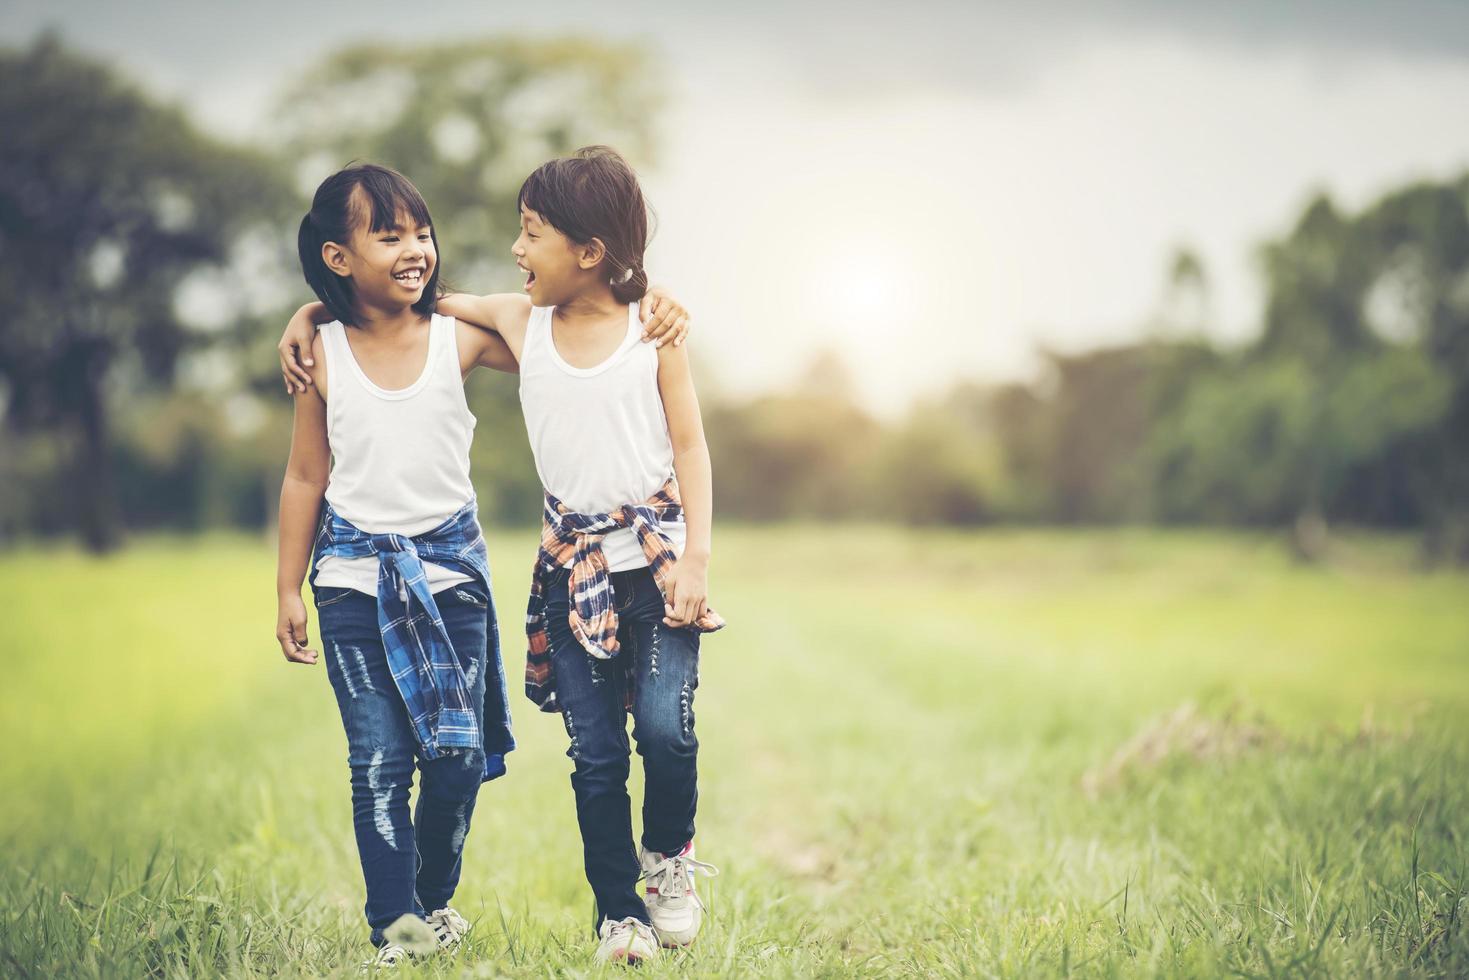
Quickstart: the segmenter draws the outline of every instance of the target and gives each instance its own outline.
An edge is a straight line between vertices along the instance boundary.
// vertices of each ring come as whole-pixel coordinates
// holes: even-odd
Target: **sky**
[[[106,57],[222,135],[246,140],[264,129],[272,97],[314,58],[358,40],[436,40],[469,34],[584,34],[646,43],[668,86],[661,155],[642,176],[659,220],[648,268],[695,313],[697,348],[725,391],[751,393],[790,385],[820,351],[836,350],[850,366],[865,404],[888,415],[963,378],[993,381],[1033,377],[1043,347],[1071,351],[1140,337],[1161,303],[1168,258],[1182,244],[1201,255],[1210,281],[1205,328],[1222,342],[1243,343],[1257,326],[1263,293],[1254,255],[1259,242],[1285,232],[1310,196],[1323,191],[1353,208],[1410,179],[1451,177],[1469,168],[1469,4],[1457,0],[1238,2],[1126,0],[1015,5],[970,2],[673,4],[560,2],[535,6],[452,0],[420,5],[259,0],[249,4],[10,0],[0,11],[0,43],[21,44],[50,27],[71,44]],[[519,287],[510,282],[479,284],[486,291]]]

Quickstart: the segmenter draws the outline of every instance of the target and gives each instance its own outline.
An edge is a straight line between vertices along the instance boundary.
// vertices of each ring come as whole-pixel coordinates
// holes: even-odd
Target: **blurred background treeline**
[[[131,530],[269,529],[288,445],[291,405],[281,386],[273,347],[291,310],[309,298],[295,265],[294,229],[316,182],[351,159],[372,160],[403,170],[421,187],[435,215],[446,279],[462,289],[514,288],[508,257],[520,179],[542,160],[593,141],[615,144],[640,166],[655,166],[662,141],[657,80],[625,44],[575,39],[497,39],[339,49],[283,88],[269,139],[246,146],[203,133],[176,107],[159,102],[123,74],[49,35],[0,55],[0,543],[72,534],[96,551],[117,547]],[[1323,192],[1257,246],[1265,300],[1250,338],[1225,345],[1207,331],[1211,272],[1188,246],[1158,257],[1158,302],[1129,343],[1081,351],[1042,351],[1040,370],[1024,381],[938,383],[901,413],[872,414],[839,352],[815,357],[795,385],[754,395],[729,393],[712,358],[697,363],[722,519],[893,520],[916,524],[1206,524],[1280,529],[1308,559],[1326,548],[1331,526],[1344,523],[1417,530],[1427,560],[1469,564],[1469,173],[1456,179],[1408,182],[1362,207],[1343,207]],[[479,424],[472,463],[486,521],[531,523],[540,499],[511,377],[474,376],[468,389]],[[904,324],[892,323],[893,350],[907,346]]]

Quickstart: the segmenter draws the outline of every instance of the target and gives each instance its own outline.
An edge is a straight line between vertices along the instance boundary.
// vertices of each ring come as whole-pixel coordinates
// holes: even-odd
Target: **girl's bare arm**
[[[454,317],[457,321],[479,329],[470,334],[460,332],[461,367],[465,374],[475,366],[484,366],[513,372],[517,370],[531,307],[529,297],[522,294],[502,294],[478,296],[470,294],[450,294],[439,299],[437,309],[445,315]]]
[[[317,661],[317,650],[308,648],[307,615],[301,595],[301,587],[307,568],[329,474],[329,452],[326,428],[326,404],[320,393],[326,389],[325,367],[320,340],[316,338],[311,349],[315,364],[312,388],[295,395],[295,412],[291,448],[280,496],[277,587],[278,599],[278,619],[276,635],[286,660],[309,665]]]
[[[672,574],[673,581],[666,605],[665,623],[671,626],[686,626],[697,620],[707,609],[707,576],[712,546],[712,469],[686,347],[669,345],[659,350],[658,383],[668,425],[674,458],[674,468],[682,500],[686,529],[685,549]]]

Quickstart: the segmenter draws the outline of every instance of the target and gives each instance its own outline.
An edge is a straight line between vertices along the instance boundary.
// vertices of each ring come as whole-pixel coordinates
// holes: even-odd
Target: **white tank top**
[[[627,333],[616,351],[602,363],[589,368],[574,368],[560,357],[552,340],[552,307],[536,307],[531,310],[520,363],[520,399],[537,470],[544,488],[577,513],[607,513],[629,503],[641,503],[661,488],[673,472],[673,452],[657,378],[658,352],[653,345],[640,343],[641,327],[636,304],[629,304]],[[648,563],[633,529],[621,529],[605,536],[602,549],[612,572],[645,567]],[[679,522],[663,525],[678,554],[683,553],[685,526]]]
[[[434,314],[430,321],[427,359],[420,377],[405,389],[383,390],[368,378],[353,356],[343,323],[335,321],[320,327],[328,376],[327,427],[332,463],[325,499],[337,513],[363,531],[414,536],[435,528],[474,498],[468,457],[476,420],[467,405],[459,363],[454,319]],[[325,557],[319,561],[315,584],[350,588],[376,596],[379,559]],[[470,580],[468,576],[425,562],[431,592]]]

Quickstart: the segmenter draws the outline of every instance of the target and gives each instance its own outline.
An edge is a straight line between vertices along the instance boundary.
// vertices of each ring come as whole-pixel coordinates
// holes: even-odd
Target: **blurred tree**
[[[1192,358],[1188,385],[1179,384],[1181,361],[1160,372],[1173,393],[1160,399],[1174,408],[1159,412],[1149,439],[1159,517],[1290,524],[1297,554],[1314,559],[1325,546],[1328,515],[1384,516],[1349,509],[1352,480],[1369,483],[1377,500],[1409,497],[1382,487],[1422,484],[1421,511],[1438,509],[1447,528],[1459,527],[1462,502],[1463,429],[1451,424],[1457,391],[1467,390],[1465,365],[1454,360],[1464,341],[1469,284],[1464,192],[1424,185],[1389,196],[1360,216],[1342,215],[1324,195],[1312,200],[1288,235],[1261,248],[1268,290],[1262,336],[1240,356],[1225,360]]]
[[[1194,250],[1185,246],[1177,246],[1169,261],[1165,287],[1149,333],[1154,338],[1168,340],[1203,337],[1212,321],[1211,302],[1208,278],[1203,261]]]
[[[1372,458],[1405,434],[1420,430],[1442,412],[1448,398],[1444,378],[1415,350],[1400,350],[1348,360],[1337,366],[1331,387],[1321,386],[1310,363],[1301,358],[1241,359],[1198,380],[1177,413],[1161,418],[1152,440],[1160,515],[1164,520],[1201,520],[1209,522],[1291,524],[1300,521],[1302,500],[1323,489],[1328,506],[1352,467]],[[1302,556],[1314,557],[1322,543],[1307,526],[1297,529]]]
[[[1324,195],[1310,203],[1290,235],[1263,248],[1268,294],[1263,334],[1250,353],[1250,361],[1297,364],[1301,397],[1299,440],[1285,448],[1296,457],[1298,478],[1292,482],[1294,543],[1301,556],[1313,559],[1325,544],[1326,512],[1350,472],[1404,439],[1425,440],[1443,451],[1447,462],[1423,461],[1426,490],[1443,510],[1446,527],[1457,524],[1454,480],[1464,467],[1464,437],[1439,425],[1437,438],[1427,434],[1449,410],[1456,384],[1469,400],[1464,362],[1455,358],[1466,346],[1466,300],[1454,294],[1469,282],[1469,236],[1464,196],[1451,188],[1422,185],[1387,197],[1358,218],[1343,216]],[[1374,299],[1406,275],[1418,287],[1406,309],[1399,307],[1390,327],[1373,329]]]
[[[1455,181],[1442,183],[1423,182],[1386,195],[1357,221],[1357,235],[1372,258],[1372,277],[1367,288],[1365,316],[1370,327],[1389,342],[1411,351],[1424,361],[1434,376],[1430,392],[1407,390],[1407,382],[1400,383],[1396,397],[1420,401],[1435,393],[1442,402],[1430,416],[1416,415],[1391,447],[1404,468],[1400,476],[1421,511],[1427,557],[1469,564],[1469,177],[1468,173]]]
[[[727,403],[706,408],[705,419],[715,477],[716,513],[754,519],[809,518],[830,519],[852,517],[871,505],[870,464],[876,450],[881,427],[855,404],[849,373],[836,354],[819,354],[791,392],[761,397],[747,403]]]
[[[1002,450],[991,428],[986,391],[979,386],[961,383],[938,401],[917,403],[902,422],[885,430],[873,463],[874,517],[913,524],[973,525],[994,520],[1004,498]]]
[[[1325,544],[1325,501],[1328,471],[1336,461],[1330,455],[1327,399],[1347,361],[1376,347],[1362,315],[1363,301],[1370,277],[1365,256],[1351,234],[1350,220],[1339,213],[1329,198],[1321,194],[1311,201],[1287,238],[1265,244],[1260,251],[1267,282],[1267,301],[1262,335],[1251,355],[1263,361],[1291,360],[1302,367],[1297,376],[1304,405],[1290,430],[1300,437],[1280,444],[1296,458],[1293,542],[1301,557],[1316,558]]]
[[[308,195],[324,177],[356,159],[398,168],[420,188],[434,215],[445,279],[452,288],[480,293],[521,288],[508,251],[518,232],[517,192],[524,178],[542,162],[593,142],[613,145],[636,166],[651,164],[661,88],[654,55],[644,47],[583,40],[497,38],[418,46],[364,45],[342,50],[306,71],[282,98],[275,122],[284,154],[296,162],[298,188]],[[471,457],[483,509],[503,520],[528,521],[540,513],[540,491],[520,417],[516,385],[507,378],[474,379],[469,386],[470,404],[480,420]]]
[[[1029,521],[1048,520],[1054,511],[1055,489],[1050,470],[1053,453],[1053,423],[1048,400],[1032,385],[1012,383],[998,387],[987,395],[981,411],[990,417],[1002,459],[1003,481],[997,493],[997,510],[1005,518]],[[972,401],[976,394],[960,392],[958,397]]]
[[[1050,465],[1055,495],[1056,517],[1065,522],[1096,522],[1140,517],[1139,454],[1145,439],[1149,418],[1148,383],[1151,361],[1147,344],[1098,350],[1078,355],[1049,354],[1055,394],[1052,401],[1052,455]]]
[[[223,261],[236,237],[283,197],[273,165],[260,156],[221,145],[199,134],[177,109],[159,106],[105,67],[67,51],[49,36],[24,51],[0,53],[0,256],[0,373],[8,388],[8,423],[21,428],[49,427],[63,435],[71,471],[66,482],[73,520],[90,548],[101,551],[115,544],[120,531],[110,450],[109,405],[120,359],[134,358],[144,379],[167,382],[181,353],[215,338],[188,328],[175,311],[176,290],[191,272]]]

